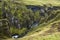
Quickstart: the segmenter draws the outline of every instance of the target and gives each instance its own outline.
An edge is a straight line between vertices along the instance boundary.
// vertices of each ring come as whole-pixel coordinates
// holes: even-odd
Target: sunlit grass
[[[45,36],[41,36],[39,35],[31,37],[24,38],[18,39],[21,40],[60,40],[60,33],[56,33],[54,34]]]
[[[59,6],[60,5],[60,1],[58,0],[23,0],[21,1],[27,5],[40,5],[47,4],[51,4],[55,6]]]

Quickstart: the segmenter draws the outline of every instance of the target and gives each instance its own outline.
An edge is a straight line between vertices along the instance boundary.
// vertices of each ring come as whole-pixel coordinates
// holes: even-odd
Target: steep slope
[[[49,35],[55,37],[57,37],[58,35],[58,38],[54,39],[56,38],[53,39],[57,40],[58,39],[59,40],[59,38],[58,34],[60,35],[60,30],[59,32],[60,28],[59,30],[60,24],[60,20],[58,21],[54,21],[56,22],[51,23],[48,25],[47,26],[48,28],[45,28],[45,29],[41,31],[36,33],[29,36],[26,36],[20,39],[22,40],[26,39],[27,40],[37,40],[38,39],[39,40],[39,39],[42,40],[42,39],[48,40],[48,39],[51,40],[51,39],[54,40],[52,39],[54,38],[49,39],[49,36]],[[55,33],[57,33],[56,36],[55,35]],[[33,37],[32,38],[32,39],[29,38]],[[45,39],[46,37],[47,39]],[[49,26],[50,26],[51,27],[49,27]],[[54,35],[55,36],[53,36],[53,35]],[[43,38],[42,37],[43,35]],[[40,39],[40,37],[41,37],[41,38]],[[44,37],[45,37],[45,38],[44,39]],[[48,38],[47,38],[47,37],[48,37]],[[36,38],[36,39],[35,39],[35,38]]]
[[[56,32],[56,30],[59,30],[60,28],[58,26],[57,29],[55,30],[56,27],[54,27],[54,30],[52,30],[51,25],[54,24],[54,22],[58,23],[56,21],[60,22],[58,20],[60,20],[60,6],[56,6],[59,5],[59,3],[60,1],[58,1],[58,4],[57,4],[57,1],[54,0],[56,2],[57,5],[53,5],[53,4],[45,4],[45,3],[48,3],[46,1],[41,0],[41,2],[45,2],[44,5],[41,6],[41,5],[39,6],[39,4],[38,4],[38,7],[39,7],[38,9],[40,10],[35,10],[35,7],[32,6],[30,9],[25,6],[29,3],[26,4],[24,4],[25,1],[24,0],[22,1],[23,3],[19,3],[20,1],[18,2],[18,1],[15,1],[15,2],[13,1],[12,3],[11,1],[4,1],[1,3],[2,5],[0,6],[1,7],[1,10],[0,11],[2,12],[0,14],[1,16],[0,16],[1,18],[0,19],[1,20],[1,18],[5,19],[6,18],[8,21],[7,23],[10,23],[8,24],[8,27],[5,25],[5,23],[7,21],[3,22],[2,20],[1,23],[4,25],[0,26],[1,27],[0,30],[2,30],[2,31],[0,31],[1,33],[0,35],[2,34],[4,38],[4,35],[7,37],[9,36],[9,38],[12,37],[12,35],[16,33],[19,34],[20,37],[23,37],[22,39],[24,40],[24,38],[28,38],[33,36],[36,36],[41,34],[41,36],[49,34],[50,32],[53,32],[53,33]],[[38,3],[36,1],[38,1],[36,0],[36,1],[33,1],[33,2]],[[8,28],[5,28],[3,29],[3,27],[5,27],[5,26]],[[37,6],[36,4],[33,4],[33,5]],[[8,31],[9,32],[8,34],[6,32]],[[29,2],[26,0],[26,2]],[[8,36],[5,35],[7,34]],[[32,9],[34,9],[34,11]],[[24,35],[25,37],[23,37]],[[53,23],[51,24],[51,23]],[[30,1],[29,1],[30,2]],[[31,2],[32,2],[32,1]],[[39,2],[40,3],[40,2]],[[55,3],[54,4],[55,4]],[[31,4],[30,4],[31,5]],[[33,7],[33,8],[32,8]],[[37,9],[37,8],[36,8]],[[0,24],[1,25],[1,24]],[[6,30],[6,31],[5,31]],[[52,31],[51,30],[52,30]],[[3,33],[3,34],[2,33]],[[6,33],[6,34],[5,34]],[[52,33],[51,33],[52,34]],[[9,34],[9,35],[8,34]],[[10,35],[10,36],[9,35]],[[26,36],[25,35],[26,35]],[[29,36],[30,35],[30,36]]]
[[[40,31],[36,33],[36,32],[33,34],[28,36],[24,36],[23,38],[16,39],[19,40],[60,40],[59,36],[60,38],[60,30],[59,32],[60,28],[59,30],[60,26],[60,20],[53,22],[46,26],[43,27],[47,27],[43,29],[45,30]],[[9,40],[15,40],[13,39],[6,39]]]

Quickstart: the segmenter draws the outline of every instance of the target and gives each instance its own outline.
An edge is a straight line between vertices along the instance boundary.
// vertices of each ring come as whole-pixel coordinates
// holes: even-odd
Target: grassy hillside
[[[55,34],[45,36],[41,36],[39,35],[31,37],[24,38],[22,39],[18,39],[21,40],[60,40],[60,33],[53,33]]]
[[[1,19],[0,23],[1,21],[0,26],[1,24],[0,29],[0,35],[1,37],[0,38],[5,39],[3,38],[8,38],[5,40],[16,40],[18,39],[13,39],[11,38],[13,34],[18,34],[20,38],[17,40],[60,40],[59,36],[60,38],[60,8],[59,4],[60,6],[60,1],[58,0],[15,0],[17,1],[13,0],[15,1],[10,0],[12,1],[6,0],[1,2],[0,3],[0,13],[1,11],[0,16],[1,14],[0,18],[1,16],[0,21]],[[31,8],[30,9],[25,6],[28,5],[29,7],[29,5],[33,5],[35,6],[33,7],[34,6],[30,6]],[[37,6],[38,4],[38,7],[36,8],[33,8]],[[37,27],[36,25],[37,23]],[[39,10],[38,8],[39,7]]]
[[[51,4],[57,6],[59,6],[60,4],[60,0],[22,0],[23,3],[27,5],[40,5],[47,4]],[[19,1],[21,0],[17,1],[19,3],[22,1]]]

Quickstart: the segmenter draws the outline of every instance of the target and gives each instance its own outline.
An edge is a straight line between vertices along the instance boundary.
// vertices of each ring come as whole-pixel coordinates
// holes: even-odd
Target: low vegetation
[[[27,1],[21,0],[12,0],[14,1],[10,0],[2,0],[4,1],[0,1],[0,39],[4,39],[11,40],[7,38],[11,38],[13,34],[18,34],[21,39],[22,40],[26,40],[24,39],[29,40],[41,40],[39,39],[44,40],[49,40],[53,39],[51,40],[55,39],[56,40],[56,39],[58,40],[60,38],[59,37],[60,33],[59,35],[60,29],[60,5],[59,7],[60,3],[59,4],[60,1],[58,0],[51,0],[53,1],[49,0],[50,1],[48,4],[48,0],[46,1],[47,0],[44,1],[42,0],[38,2],[37,0],[34,1],[34,0],[33,1],[35,2],[33,2],[30,0],[31,1],[25,0]],[[51,1],[52,3],[53,4],[50,3]],[[58,34],[53,34],[56,33]],[[10,39],[13,40],[15,39]],[[57,38],[58,36],[58,39],[57,39]],[[38,4],[40,5],[37,5]],[[49,34],[51,35],[48,35]]]

